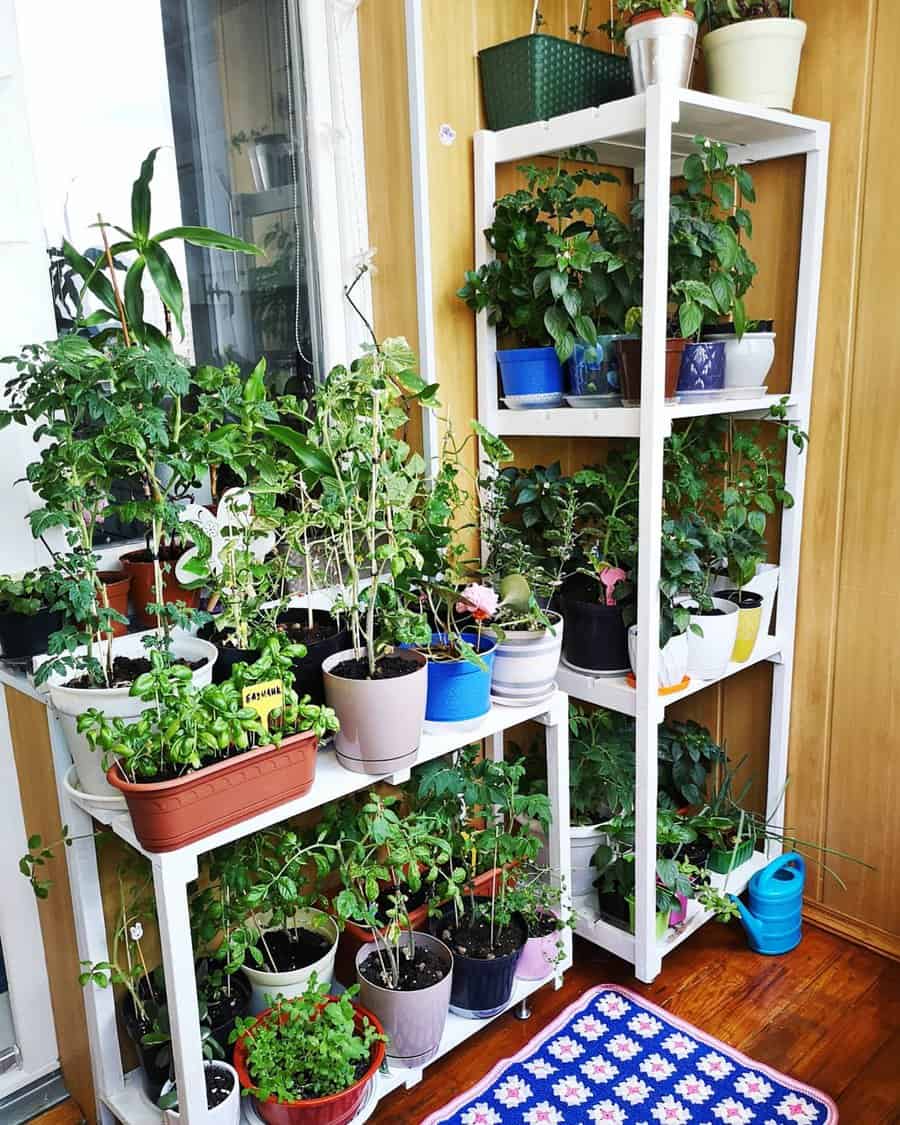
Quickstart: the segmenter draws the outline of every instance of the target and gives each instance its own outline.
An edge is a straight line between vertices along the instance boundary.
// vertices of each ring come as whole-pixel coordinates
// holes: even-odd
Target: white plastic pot
[[[232,1079],[232,1088],[225,1100],[211,1109],[207,1109],[207,1115],[205,1119],[207,1125],[238,1125],[241,1119],[241,1104],[240,1085],[237,1073],[231,1065],[221,1060],[211,1060],[204,1063],[205,1067],[228,1072]],[[181,1119],[179,1110],[168,1110],[163,1112],[163,1119],[171,1125],[178,1125]]]
[[[705,59],[708,90],[714,95],[766,107],[792,111],[802,50],[808,28],[803,20],[790,18],[765,18],[748,20],[717,29],[707,34],[702,42]]]
[[[644,93],[649,86],[660,84],[686,88],[690,86],[698,28],[693,15],[687,14],[665,17],[648,13],[633,19],[624,36],[636,94]]]
[[[680,634],[672,637],[659,652],[658,682],[661,689],[675,687],[682,683],[687,674],[688,656],[688,640],[686,634]],[[638,634],[637,625],[630,627],[628,640],[630,660],[633,672],[637,678],[637,648]]]
[[[276,973],[261,970],[246,963],[242,970],[250,983],[252,992],[250,1010],[255,1016],[271,1006],[267,997],[280,995],[288,999],[303,994],[314,971],[319,982],[332,983],[339,932],[337,925],[333,918],[323,911],[313,908],[303,908],[294,915],[295,924],[311,931],[318,932],[331,941],[330,949],[322,958],[306,967],[289,972]]]
[[[608,842],[608,835],[600,830],[598,826],[571,826],[570,831],[571,871],[571,893],[573,897],[592,894],[594,880],[597,876],[597,871],[591,864],[592,857],[599,846]]]
[[[712,597],[713,606],[722,612],[717,616],[705,616],[691,613],[690,626],[698,625],[702,631],[702,636],[689,629],[687,633],[688,653],[687,674],[705,680],[720,679],[727,670],[736,639],[738,623],[738,605],[718,597]]]
[[[725,342],[726,367],[724,388],[726,397],[752,394],[753,392],[764,393],[764,386],[775,357],[775,333],[746,333],[741,340],[732,334],[709,334],[705,339]]]
[[[762,595],[763,601],[760,628],[753,654],[754,655],[763,641],[771,632],[775,602],[780,576],[780,566],[773,564],[766,563],[758,565],[755,577],[745,585],[744,590]]]
[[[77,718],[91,708],[97,708],[110,718],[135,719],[153,703],[130,696],[130,687],[84,689],[65,687],[65,682],[79,675],[76,671],[68,670],[61,673],[55,673],[47,680],[51,703],[58,715],[77,771],[80,791],[89,795],[124,799],[107,781],[102,765],[102,754],[92,750],[85,736],[77,732]],[[206,660],[205,664],[193,672],[192,680],[195,686],[205,686],[211,682],[212,669],[218,654],[213,644],[176,629],[172,634],[172,652],[175,657],[191,661]],[[144,632],[114,638],[112,642],[112,656],[142,657],[148,654],[142,638],[148,634]],[[98,648],[98,659],[105,659],[106,641]],[[83,647],[75,651],[82,655],[87,649]],[[35,661],[36,668],[46,658]]]
[[[541,700],[553,691],[560,659],[563,635],[563,620],[559,614],[550,612],[548,616],[551,621],[553,632],[549,629],[533,631],[508,631],[503,640],[498,642],[494,660],[491,687],[492,696],[503,704],[525,706]]]

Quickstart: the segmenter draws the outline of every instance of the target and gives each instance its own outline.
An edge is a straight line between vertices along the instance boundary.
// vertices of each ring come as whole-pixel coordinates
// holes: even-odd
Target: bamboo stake
[[[130,347],[132,343],[129,332],[124,307],[119,290],[112,256],[106,233],[105,224],[100,213],[97,213],[98,223],[101,233],[107,264],[109,269],[111,282],[118,312],[123,331],[123,335],[126,346]]]

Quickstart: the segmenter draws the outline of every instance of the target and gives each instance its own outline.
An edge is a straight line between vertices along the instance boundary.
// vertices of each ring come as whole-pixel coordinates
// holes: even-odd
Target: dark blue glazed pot
[[[441,661],[429,659],[426,721],[439,722],[461,722],[481,717],[490,710],[490,688],[496,644],[496,638],[483,635],[479,640],[476,632],[463,632],[462,637],[476,650],[486,666],[484,670],[464,659]],[[434,633],[431,640],[434,645],[446,644],[447,636],[443,633]]]
[[[678,384],[678,393],[718,391],[724,389],[725,373],[725,341],[707,341],[698,343],[688,343],[685,347],[682,359]]]
[[[562,369],[554,347],[497,350],[496,354],[505,396],[517,396],[554,393],[561,394],[563,390],[563,378]]]
[[[566,362],[568,393],[575,396],[620,394],[620,387],[618,367],[618,355],[615,345],[616,340],[622,338],[620,334],[606,334],[597,337],[597,344],[593,347],[580,340],[576,343],[571,357]]]
[[[453,955],[453,976],[450,1001],[450,1011],[457,1015],[471,1019],[482,1019],[494,1017],[509,1004],[514,986],[516,969],[527,938],[527,930],[523,918],[514,914],[511,925],[520,931],[521,945],[512,954],[486,959],[468,957],[459,953],[451,947]],[[433,920],[431,926],[452,923],[453,914],[445,909],[442,920]]]

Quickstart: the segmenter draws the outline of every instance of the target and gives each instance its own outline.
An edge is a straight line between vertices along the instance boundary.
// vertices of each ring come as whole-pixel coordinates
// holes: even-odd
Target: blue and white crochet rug
[[[837,1108],[829,1097],[749,1059],[620,986],[603,985],[585,993],[513,1058],[501,1061],[481,1082],[426,1119],[420,1125],[834,1125],[838,1120]]]

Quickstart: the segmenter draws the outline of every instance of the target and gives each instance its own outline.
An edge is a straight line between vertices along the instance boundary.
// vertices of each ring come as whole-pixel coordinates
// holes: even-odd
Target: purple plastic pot
[[[515,972],[516,978],[528,981],[545,980],[554,970],[558,956],[558,943],[561,937],[557,930],[547,935],[528,939],[523,947]]]
[[[679,925],[685,921],[687,917],[687,905],[688,901],[686,897],[680,893],[676,894],[679,904],[678,908],[671,911],[669,917],[669,927],[671,928]]]
[[[364,1008],[374,1013],[383,1025],[388,1038],[386,1053],[389,1063],[400,1068],[420,1068],[434,1058],[440,1045],[448,1012],[453,976],[453,957],[448,947],[435,936],[414,931],[415,946],[433,951],[447,967],[448,971],[441,981],[427,988],[413,991],[402,991],[385,988],[370,982],[360,973],[360,966],[377,950],[376,942],[366,943],[357,951],[355,961],[360,990],[359,999]],[[406,942],[407,934],[400,940]]]

